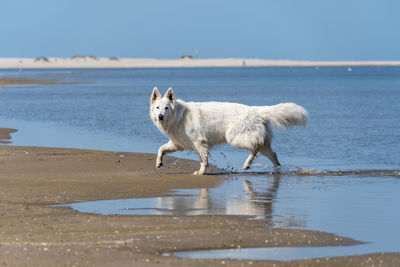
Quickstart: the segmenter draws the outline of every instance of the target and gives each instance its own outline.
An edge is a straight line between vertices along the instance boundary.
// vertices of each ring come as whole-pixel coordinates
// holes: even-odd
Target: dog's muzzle
[[[162,121],[164,120],[164,116],[161,114],[159,114],[158,117],[159,120]]]

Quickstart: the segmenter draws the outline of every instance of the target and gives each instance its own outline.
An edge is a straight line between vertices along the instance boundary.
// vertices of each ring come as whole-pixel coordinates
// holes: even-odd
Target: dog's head
[[[174,112],[176,99],[173,91],[172,88],[169,88],[163,98],[161,95],[157,88],[158,87],[155,87],[151,95],[150,100],[150,115],[153,121],[156,122],[162,123],[167,122],[172,113]]]

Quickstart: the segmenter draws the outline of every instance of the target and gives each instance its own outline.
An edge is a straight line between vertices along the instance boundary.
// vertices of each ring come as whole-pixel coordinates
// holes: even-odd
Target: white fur
[[[219,144],[228,143],[236,147],[249,150],[250,154],[245,162],[243,168],[248,169],[257,153],[259,152],[266,156],[273,162],[274,166],[280,165],[275,152],[271,150],[272,133],[269,126],[270,123],[280,129],[287,129],[294,125],[300,125],[305,126],[307,115],[307,110],[293,103],[284,103],[272,106],[249,106],[237,103],[221,102],[186,102],[176,99],[171,87],[162,98],[158,88],[154,88],[150,100],[150,116],[159,130],[169,137],[169,142],[159,148],[155,167],[162,167],[162,159],[165,154],[183,150],[195,151],[198,155],[200,160],[200,169],[193,174],[205,174],[208,163],[209,148]]]

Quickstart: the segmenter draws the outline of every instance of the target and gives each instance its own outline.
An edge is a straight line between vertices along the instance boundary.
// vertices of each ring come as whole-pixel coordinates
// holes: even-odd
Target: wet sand
[[[20,147],[0,145],[0,264],[7,266],[130,266],[134,265],[139,266],[218,266],[223,264],[231,266],[242,266],[251,264],[257,266],[288,266],[299,265],[322,266],[394,266],[400,264],[400,254],[379,254],[349,257],[329,258],[287,262],[267,261],[207,260],[196,260],[162,256],[161,253],[186,250],[245,247],[298,246],[329,246],[359,244],[359,242],[325,233],[311,231],[267,228],[265,223],[235,216],[166,216],[100,215],[78,213],[66,207],[50,207],[50,205],[81,201],[158,196],[170,189],[181,188],[201,188],[218,186],[223,178],[216,175],[196,176],[189,174],[199,166],[197,162],[169,157],[166,163],[168,167],[160,170],[154,169],[155,155],[151,154],[129,153],[34,147]],[[1,128],[0,136],[8,136],[14,130]]]
[[[64,81],[52,79],[38,79],[18,78],[0,78],[0,88],[15,88],[15,86],[40,85],[48,85],[69,84],[75,84],[86,83],[86,81]]]
[[[35,79],[17,78],[3,78],[1,79],[0,80],[0,85],[9,85],[28,84],[58,84],[58,82],[54,80],[41,80]]]

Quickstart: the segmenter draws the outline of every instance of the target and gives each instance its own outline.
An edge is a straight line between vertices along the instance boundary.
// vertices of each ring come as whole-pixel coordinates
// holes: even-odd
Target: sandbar
[[[310,67],[339,66],[400,66],[400,61],[322,61],[300,60],[275,60],[252,58],[203,58],[181,59],[167,59],[145,58],[97,58],[93,57],[71,58],[64,58],[50,57],[45,60],[40,60],[32,58],[0,58],[0,69],[63,69],[86,68],[183,68],[206,67]]]
[[[0,128],[0,144],[7,144],[11,143],[11,134],[17,131],[16,129],[4,128]]]

